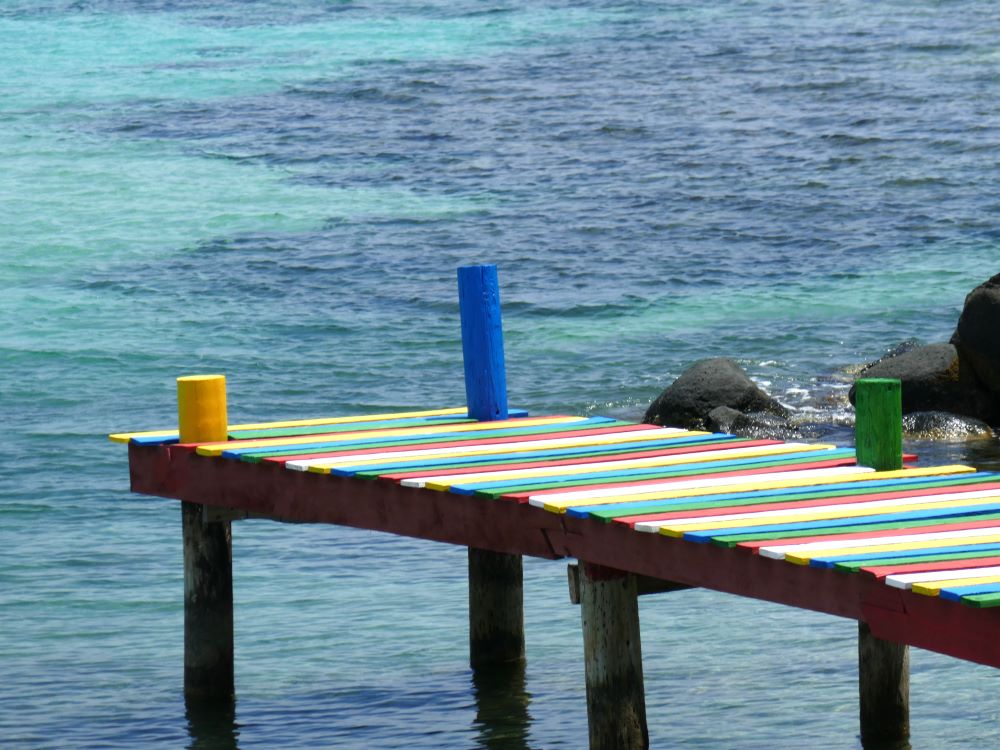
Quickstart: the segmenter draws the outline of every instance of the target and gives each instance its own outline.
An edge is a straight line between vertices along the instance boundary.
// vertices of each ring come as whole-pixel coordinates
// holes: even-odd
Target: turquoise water
[[[526,560],[528,664],[523,691],[510,695],[473,683],[466,662],[464,550],[345,529],[240,522],[234,529],[238,705],[233,720],[185,715],[181,691],[181,549],[177,504],[129,494],[125,451],[103,439],[106,432],[171,426],[176,375],[225,371],[234,422],[460,404],[464,398],[454,272],[461,263],[496,262],[502,278],[510,401],[538,413],[568,411],[633,417],[694,359],[733,355],[819,435],[850,438],[846,371],[905,339],[947,340],[967,291],[997,271],[1000,179],[1000,11],[983,0],[860,2],[730,0],[709,4],[626,2],[436,2],[5,0],[0,6],[0,237],[0,405],[4,425],[0,481],[0,746],[16,748],[535,748],[582,747],[587,739],[578,612],[566,599],[564,564]],[[854,623],[702,591],[643,599],[644,666],[653,746],[691,748],[857,747]],[[914,748],[984,747],[1000,738],[993,670],[913,651]],[[927,458],[996,462],[994,446],[920,445]]]

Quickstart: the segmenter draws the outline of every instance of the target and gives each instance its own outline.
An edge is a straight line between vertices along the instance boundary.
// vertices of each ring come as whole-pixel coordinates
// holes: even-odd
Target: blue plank
[[[468,411],[474,418],[484,421],[507,419],[508,412],[503,340],[498,277],[496,265],[461,266],[457,271],[465,381]]]
[[[137,445],[147,446],[175,444],[179,442],[179,433],[173,433],[172,435],[158,437],[144,436],[134,437],[130,438],[130,443]]]
[[[1000,551],[1000,544],[994,543],[979,545],[959,545],[948,547],[943,547],[920,549],[905,549],[897,551],[842,555],[834,555],[810,558],[810,566],[824,568],[830,568],[841,562],[863,562],[869,560],[877,560],[956,553],[974,550],[989,551]],[[914,529],[914,533],[919,533],[919,527]],[[775,545],[781,544],[783,540],[778,540]],[[786,540],[790,543],[794,543],[794,540]]]
[[[341,467],[332,471],[337,475],[348,476],[363,472],[391,473],[401,471],[432,469],[437,466],[471,466],[479,464],[487,464],[508,458],[517,458],[525,461],[567,458],[583,454],[592,454],[600,452],[604,449],[617,451],[638,450],[649,448],[674,447],[681,447],[703,442],[731,439],[730,436],[706,435],[687,438],[669,438],[662,440],[650,440],[622,443],[577,446],[566,448],[498,454],[494,453],[429,460],[418,463],[414,460],[378,465],[362,465]]]
[[[412,435],[387,435],[380,437],[376,435],[348,440],[326,439],[315,442],[228,449],[221,454],[228,458],[239,458],[245,455],[265,456],[293,450],[297,452],[313,452],[328,450],[376,448],[380,446],[401,443],[441,442],[466,438],[470,440],[482,437],[507,437],[521,435],[527,436],[583,427],[596,427],[617,421],[612,418],[602,417],[593,417],[583,420],[569,421],[524,427],[510,426],[483,433],[472,431],[446,432],[430,434],[416,432]]]
[[[858,489],[877,489],[881,491],[891,491],[893,487],[914,485],[915,490],[921,485],[948,478],[940,476],[887,479],[864,480],[845,483],[835,483],[783,489],[761,490],[737,492],[721,492],[717,494],[694,497],[690,497],[651,499],[567,508],[567,513],[581,517],[587,517],[593,512],[621,510],[621,516],[630,515],[641,515],[645,509],[664,505],[685,504],[697,501],[712,502],[760,498],[779,502],[783,496],[805,494],[823,495],[832,491]],[[961,486],[977,479],[984,481],[990,478],[1000,477],[1000,473],[992,472],[976,472],[959,475],[960,479],[955,480],[955,486]]]
[[[925,510],[890,513],[858,517],[854,516],[848,518],[741,527],[735,527],[741,533],[765,533],[801,530],[820,530],[849,525],[867,525],[886,522],[902,522],[930,518],[956,518],[979,513],[1000,511],[1000,503],[985,503],[980,505],[935,510],[931,507]],[[722,536],[735,531],[735,528],[685,532],[683,539],[698,542],[709,542],[713,537]]]
[[[851,448],[837,450],[807,451],[791,453],[756,456],[745,458],[714,461],[707,460],[694,463],[685,463],[628,469],[623,469],[565,475],[530,477],[521,479],[488,481],[451,486],[451,491],[457,494],[473,494],[479,490],[506,488],[511,492],[517,492],[519,487],[527,487],[548,482],[558,482],[571,485],[574,480],[588,480],[606,478],[610,480],[630,481],[650,477],[664,476],[670,472],[695,473],[729,468],[735,470],[741,468],[749,468],[762,463],[803,460],[821,461],[853,457],[854,452]]]
[[[985,584],[980,584],[942,588],[939,593],[940,598],[952,601],[960,601],[965,596],[995,593],[1000,593],[1000,583],[987,583]]]
[[[174,444],[179,442],[179,434],[175,432],[164,436],[154,437],[142,436],[130,438],[131,443],[145,446]],[[462,415],[436,415],[431,417],[416,418],[430,423],[439,422],[456,421],[462,419]],[[529,411],[522,409],[508,409],[508,418],[523,418],[529,416]],[[331,427],[340,427],[346,424],[367,424],[365,423],[331,423]],[[401,422],[409,422],[413,420],[397,420]],[[317,429],[321,429],[323,425],[316,425]],[[230,439],[235,439],[230,434]]]

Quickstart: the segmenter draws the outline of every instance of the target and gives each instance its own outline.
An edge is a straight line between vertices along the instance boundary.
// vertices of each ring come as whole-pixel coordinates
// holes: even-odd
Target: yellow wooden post
[[[228,427],[225,375],[212,374],[177,377],[178,423],[181,443],[208,442],[220,442],[226,440]]]
[[[207,521],[201,504],[183,501],[182,506],[182,526],[183,530],[185,629],[184,676],[185,696],[188,701],[230,702],[234,695],[234,664],[231,525],[229,521]],[[225,379],[223,375],[197,375],[177,378],[178,415],[180,443],[217,442],[227,440],[228,430]]]

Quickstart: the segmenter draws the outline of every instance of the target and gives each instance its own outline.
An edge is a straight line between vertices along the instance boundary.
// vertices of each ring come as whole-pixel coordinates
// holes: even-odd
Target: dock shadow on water
[[[235,720],[235,700],[200,702],[186,701],[185,713],[190,740],[186,750],[238,750],[239,727]]]
[[[529,750],[528,738],[531,724],[529,709],[531,697],[526,688],[526,664],[521,662],[479,668],[473,671],[472,683],[476,706],[476,716],[473,726],[478,732],[476,747],[485,750]]]

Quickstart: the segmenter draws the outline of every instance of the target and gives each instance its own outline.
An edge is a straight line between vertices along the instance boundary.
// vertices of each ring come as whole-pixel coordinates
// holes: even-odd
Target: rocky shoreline
[[[921,345],[911,341],[898,345],[885,356],[860,368],[855,378],[897,378],[901,380],[904,429],[908,436],[923,439],[975,440],[995,437],[994,428],[1000,428],[1000,273],[970,291],[950,342]],[[696,361],[651,403],[642,421],[659,425],[727,432],[747,437],[789,439],[803,436],[789,409],[757,386],[734,360],[722,357]],[[854,387],[847,396],[854,404]]]

